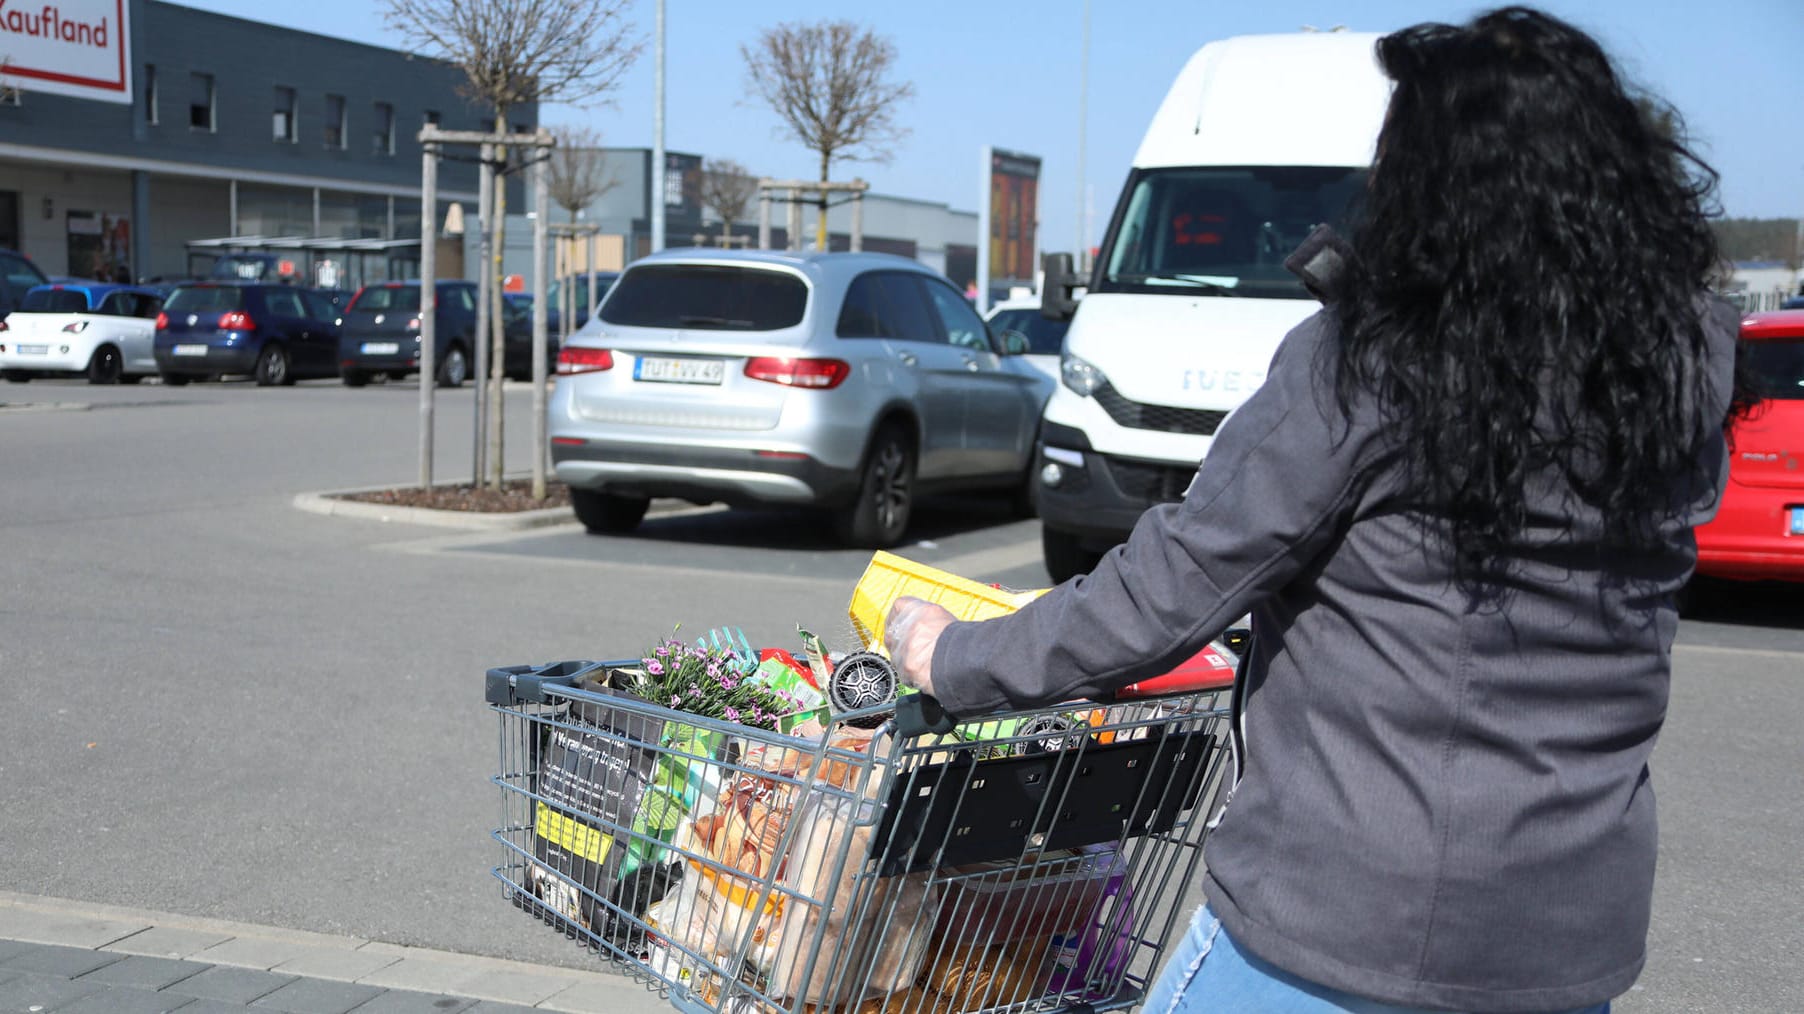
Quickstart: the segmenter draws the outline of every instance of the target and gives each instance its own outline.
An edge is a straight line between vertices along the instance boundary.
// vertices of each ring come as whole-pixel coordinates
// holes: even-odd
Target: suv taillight
[[[155,329],[160,330],[167,330],[170,322],[167,312],[160,312],[155,319]]]
[[[585,347],[562,347],[559,352],[556,364],[556,375],[563,376],[609,370],[614,366],[611,350]]]
[[[221,331],[256,331],[257,325],[249,314],[241,310],[226,312],[219,318],[217,329]]]
[[[790,386],[814,389],[831,389],[844,381],[851,371],[850,365],[843,360],[824,358],[756,357],[748,361],[744,368],[745,375],[752,379]]]

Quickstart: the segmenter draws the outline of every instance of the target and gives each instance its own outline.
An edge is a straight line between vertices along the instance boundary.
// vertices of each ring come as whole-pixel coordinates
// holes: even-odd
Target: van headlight
[[[1074,355],[1067,354],[1061,357],[1061,374],[1064,385],[1080,396],[1089,397],[1108,383],[1107,378],[1100,369],[1081,358]]]

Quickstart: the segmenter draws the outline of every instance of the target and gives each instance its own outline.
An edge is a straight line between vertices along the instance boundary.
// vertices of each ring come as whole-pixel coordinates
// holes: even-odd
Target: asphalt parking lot
[[[815,517],[783,512],[680,511],[652,518],[631,538],[593,538],[569,524],[529,532],[463,533],[297,511],[296,493],[409,482],[416,472],[417,389],[407,384],[348,390],[331,381],[267,390],[240,383],[104,388],[40,381],[0,387],[0,668],[14,700],[0,719],[0,807],[6,814],[0,890],[354,936],[473,954],[582,967],[589,958],[515,913],[492,880],[495,720],[482,704],[477,681],[489,665],[634,655],[672,630],[739,624],[754,642],[790,645],[798,622],[849,648],[845,604],[869,554],[838,548]],[[1804,817],[1795,782],[1804,764],[1804,596],[1795,589],[1715,589],[1680,629],[1671,715],[1655,759],[1664,838],[1648,969],[1622,1012],[1804,1010],[1804,864],[1798,860]],[[1043,584],[1036,527],[980,500],[929,505],[907,555],[976,578],[1022,588]],[[469,389],[441,396],[437,475],[469,474]],[[527,465],[528,389],[509,385],[508,460]]]

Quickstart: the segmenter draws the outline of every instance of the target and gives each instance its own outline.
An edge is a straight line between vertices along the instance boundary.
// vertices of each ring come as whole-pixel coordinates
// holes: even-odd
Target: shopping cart
[[[501,863],[493,870],[513,904],[635,974],[686,1013],[921,1014],[1123,1010],[1138,1003],[1158,969],[1201,855],[1210,803],[1224,763],[1225,687],[1115,703],[1072,703],[951,724],[928,697],[908,694],[892,705],[835,715],[819,737],[768,732],[667,709],[610,689],[613,671],[637,662],[562,662],[494,669],[487,674],[486,698],[500,719]]]

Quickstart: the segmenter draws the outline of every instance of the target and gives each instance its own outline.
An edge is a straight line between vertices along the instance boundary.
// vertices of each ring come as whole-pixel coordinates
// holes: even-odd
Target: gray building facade
[[[975,212],[957,211],[944,203],[867,192],[863,209],[863,248],[868,251],[892,253],[919,261],[946,275],[961,288],[974,279],[979,218]],[[620,261],[628,262],[651,251],[652,153],[648,148],[615,147],[603,149],[600,176],[608,188],[600,197],[576,213],[576,220],[596,226],[602,234],[619,239],[607,249],[618,250]],[[700,202],[703,157],[692,153],[666,152],[665,193],[665,247],[720,246],[723,231],[740,247],[756,247],[759,234],[759,202],[752,200],[741,217],[724,228],[719,216]],[[853,211],[841,195],[828,210],[829,246],[831,250],[849,250]],[[773,203],[769,245],[779,250],[788,247],[788,206],[780,201]],[[531,254],[530,240],[510,238],[530,223],[511,224],[507,258],[511,271],[521,271]],[[803,206],[802,243],[811,249],[817,235],[818,205],[806,202]],[[560,223],[572,221],[571,210],[553,206],[550,220]],[[620,267],[604,253],[598,265],[607,271]]]
[[[492,130],[494,116],[463,98],[464,74],[453,65],[388,49],[150,0],[129,0],[133,99],[130,106],[40,93],[17,81],[16,101],[0,102],[0,245],[23,250],[51,275],[126,274],[139,279],[181,277],[202,270],[218,248],[190,248],[193,240],[258,236],[325,240],[412,241],[369,255],[340,252],[311,256],[301,247],[303,276],[337,256],[331,272],[341,284],[406,274],[419,258],[421,149],[415,134],[428,121],[449,129]],[[446,159],[440,169],[441,199],[474,207],[477,175],[473,162]],[[535,130],[538,110],[530,105],[509,112],[516,130]],[[448,209],[443,204],[434,217],[442,227]]]

